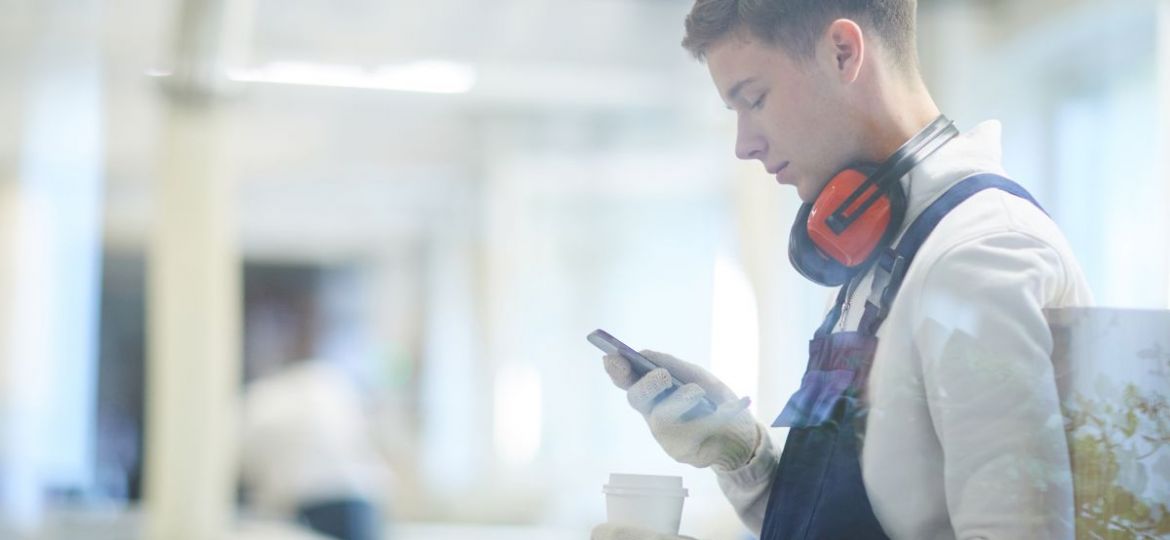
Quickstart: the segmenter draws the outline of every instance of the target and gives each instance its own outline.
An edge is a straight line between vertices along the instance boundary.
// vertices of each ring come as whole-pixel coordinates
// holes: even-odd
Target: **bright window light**
[[[504,462],[514,465],[523,465],[531,462],[539,452],[541,439],[541,383],[539,374],[532,366],[512,365],[504,365],[499,369],[495,382],[494,411],[494,432],[495,446],[498,454]]]
[[[728,257],[720,255],[715,260],[712,311],[711,372],[741,395],[754,393],[758,387],[759,341],[759,326],[756,300],[751,284],[739,265]],[[758,400],[753,400],[752,407],[753,411]]]
[[[273,62],[257,68],[229,70],[229,78],[234,81],[349,88],[374,89],[413,92],[451,94],[466,93],[474,87],[476,80],[476,71],[469,65],[449,61],[427,60],[402,64],[384,65],[371,70],[360,66],[339,64],[325,64],[306,62]]]

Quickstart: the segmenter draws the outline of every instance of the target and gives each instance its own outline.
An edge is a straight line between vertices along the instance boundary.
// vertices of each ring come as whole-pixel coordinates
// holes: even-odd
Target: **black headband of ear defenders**
[[[959,134],[953,123],[945,115],[941,115],[905,143],[884,162],[827,218],[826,222],[834,233],[840,234],[878,200],[887,190],[890,183],[897,181],[939,148]],[[852,205],[869,190],[872,185],[877,187],[860,206],[850,211]]]

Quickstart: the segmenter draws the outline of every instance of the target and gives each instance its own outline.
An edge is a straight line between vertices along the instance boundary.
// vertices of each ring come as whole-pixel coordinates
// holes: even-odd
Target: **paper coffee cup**
[[[628,474],[611,474],[609,481],[603,488],[607,503],[607,519],[609,523],[617,525],[630,525],[652,530],[659,533],[678,535],[684,498],[688,496],[688,491],[682,487],[682,477]]]

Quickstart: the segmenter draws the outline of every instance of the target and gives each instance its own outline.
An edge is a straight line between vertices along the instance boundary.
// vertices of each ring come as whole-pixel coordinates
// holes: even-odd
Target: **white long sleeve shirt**
[[[357,389],[340,369],[327,361],[310,359],[251,383],[244,397],[241,445],[241,474],[252,491],[252,503],[257,513],[271,517],[286,517],[294,515],[300,505],[337,499],[360,498],[379,504],[386,495],[393,473],[378,454]]]
[[[953,210],[925,241],[907,274],[887,319],[877,334],[879,341],[868,385],[870,412],[860,461],[864,484],[876,517],[887,534],[894,539],[1049,539],[1073,537],[1073,500],[1069,457],[1051,361],[1053,342],[1042,309],[1091,304],[1091,296],[1081,270],[1064,236],[1048,216],[1025,200],[995,189],[979,192]],[[1003,174],[999,123],[989,120],[948,143],[902,179],[909,203],[903,230],[951,185],[978,172]],[[759,534],[779,451],[772,438],[764,435],[752,461],[738,470],[717,474],[722,489],[748,527]],[[873,277],[871,270],[851,295],[851,306],[834,331],[857,330]]]

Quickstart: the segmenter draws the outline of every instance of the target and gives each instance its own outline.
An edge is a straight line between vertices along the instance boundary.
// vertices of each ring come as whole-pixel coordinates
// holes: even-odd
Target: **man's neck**
[[[932,122],[940,115],[940,111],[923,83],[915,77],[914,81],[888,86],[889,90],[882,95],[874,96],[870,117],[870,140],[874,142],[872,159],[877,162],[882,162],[916,134]]]

